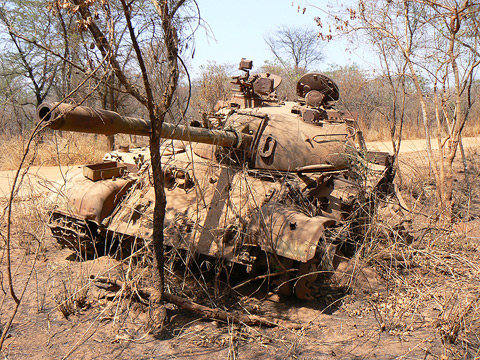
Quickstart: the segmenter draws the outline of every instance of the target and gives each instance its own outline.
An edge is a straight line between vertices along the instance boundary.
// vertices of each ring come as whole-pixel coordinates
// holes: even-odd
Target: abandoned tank
[[[296,92],[299,98],[294,102],[278,101],[275,91],[281,81],[280,77],[266,73],[250,75],[253,62],[243,59],[239,65],[244,74],[233,78],[233,93],[230,100],[217,103],[216,113],[186,125],[163,123],[162,136],[165,140],[161,148],[167,202],[164,233],[167,246],[203,256],[225,260],[229,264],[240,264],[251,274],[268,271],[278,275],[275,282],[281,293],[293,293],[300,299],[310,299],[317,268],[334,270],[340,257],[359,239],[370,208],[371,200],[394,178],[388,155],[381,153],[369,153],[364,148],[361,135],[354,119],[335,109],[335,104],[339,99],[339,88],[330,78],[318,73],[305,74],[297,83]],[[151,178],[150,154],[148,148],[125,148],[105,154],[103,163],[85,165],[82,172],[71,177],[56,192],[55,205],[51,212],[49,226],[57,241],[83,254],[95,255],[121,251],[129,254],[150,241],[153,233],[154,188]],[[37,110],[37,118],[53,129],[110,135],[119,133],[149,136],[151,126],[148,120],[128,118],[112,112],[65,104],[44,103]]]

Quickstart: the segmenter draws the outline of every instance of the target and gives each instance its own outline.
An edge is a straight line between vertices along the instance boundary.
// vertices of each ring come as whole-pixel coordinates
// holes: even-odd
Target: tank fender
[[[68,212],[87,220],[93,220],[99,224],[112,213],[115,208],[130,187],[135,181],[130,178],[125,178],[109,179],[95,182],[79,174],[70,180],[63,191],[65,199],[65,207]]]
[[[265,251],[302,262],[306,262],[314,258],[324,232],[327,227],[332,226],[336,224],[336,220],[322,216],[310,217],[300,212],[279,203],[270,203],[264,205],[253,217],[248,227],[247,236],[247,242],[253,245],[259,246]]]

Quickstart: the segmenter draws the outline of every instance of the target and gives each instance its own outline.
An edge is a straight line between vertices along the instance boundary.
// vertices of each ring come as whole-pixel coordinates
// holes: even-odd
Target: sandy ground
[[[54,182],[60,181],[65,177],[74,172],[81,171],[81,166],[61,166],[63,167],[55,166],[34,166],[29,168],[27,174],[23,170],[19,175],[19,180],[23,175],[23,179],[18,196],[25,196],[33,194],[38,194],[48,192]],[[7,171],[0,171],[0,197],[6,197],[10,194],[13,182],[17,171],[13,170]]]
[[[13,219],[13,261],[15,288],[18,294],[30,272],[37,241],[43,241],[28,288],[0,355],[2,359],[212,359],[389,359],[480,359],[480,304],[470,307],[465,306],[479,290],[480,272],[477,259],[480,252],[480,242],[436,243],[432,255],[425,255],[423,237],[413,248],[401,246],[402,256],[398,257],[389,249],[389,258],[377,260],[378,268],[362,267],[357,282],[346,287],[344,277],[319,280],[314,302],[303,302],[293,298],[281,298],[276,295],[267,296],[257,283],[247,287],[227,301],[215,303],[218,307],[235,309],[274,319],[282,319],[302,325],[302,329],[292,330],[280,327],[268,329],[227,324],[207,319],[167,306],[168,325],[160,331],[152,331],[147,306],[129,297],[119,302],[114,302],[93,286],[88,286],[89,275],[122,274],[128,271],[127,264],[107,257],[86,261],[76,261],[73,252],[67,249],[60,250],[42,222],[38,223],[36,214],[31,213],[32,208],[41,208],[45,193],[58,181],[82,168],[75,167],[31,167],[25,177],[15,204],[17,216]],[[66,319],[58,308],[66,295],[74,296],[88,288],[83,306]],[[0,203],[8,197],[15,171],[1,171],[0,176]],[[424,140],[404,141],[402,150],[408,158],[425,156],[414,152],[424,150]],[[456,316],[462,325],[458,340],[453,344],[446,343],[444,334]],[[0,313],[0,331],[12,312],[13,302],[8,295]],[[187,281],[186,295],[210,305],[206,295]],[[391,151],[391,144],[384,142],[368,143],[370,150]],[[2,279],[3,293],[7,295],[5,262],[0,261],[0,275]],[[465,147],[474,149],[480,145],[480,138],[464,139]],[[182,272],[170,281],[173,292],[177,289]],[[214,288],[210,281],[206,287]]]
[[[401,153],[409,153],[422,151],[426,151],[426,143],[424,139],[416,139],[414,140],[403,140],[401,144]],[[393,152],[393,147],[391,142],[385,141],[380,141],[376,142],[368,142],[367,146],[369,150],[373,150],[389,152]],[[480,146],[480,137],[466,137],[462,139],[462,141],[465,149],[474,148]],[[436,139],[432,139],[432,150],[438,150],[438,143]]]

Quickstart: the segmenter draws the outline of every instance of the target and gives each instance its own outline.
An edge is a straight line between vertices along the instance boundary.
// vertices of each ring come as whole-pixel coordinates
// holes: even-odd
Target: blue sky
[[[264,40],[264,35],[275,30],[278,25],[317,27],[314,18],[319,15],[323,20],[327,16],[319,9],[327,9],[328,0],[319,0],[310,2],[310,5],[303,2],[288,0],[226,0],[222,1],[206,0],[198,0],[201,18],[208,24],[215,39],[207,37],[204,29],[200,29],[196,34],[195,40],[196,48],[194,58],[191,62],[193,66],[193,72],[201,65],[206,64],[209,59],[221,64],[226,63],[238,64],[242,56],[253,60],[254,70],[259,68],[267,59],[273,59]],[[362,67],[369,67],[368,61],[372,61],[368,54],[358,49],[352,52],[351,46],[345,41],[336,40],[327,44],[325,50],[325,58],[318,70],[326,70],[330,64],[346,65],[354,63]],[[306,8],[305,14],[297,11],[298,6]]]

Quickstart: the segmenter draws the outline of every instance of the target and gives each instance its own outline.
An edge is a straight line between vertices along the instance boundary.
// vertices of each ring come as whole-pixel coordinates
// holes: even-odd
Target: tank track
[[[98,226],[95,222],[87,220],[59,211],[52,211],[49,220],[48,224],[53,236],[61,246],[66,247],[75,251],[83,257],[98,255],[97,248],[105,241],[100,238],[98,231]]]

